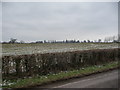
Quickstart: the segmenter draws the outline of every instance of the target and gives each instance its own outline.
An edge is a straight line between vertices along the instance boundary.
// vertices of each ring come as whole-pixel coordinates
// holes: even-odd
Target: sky
[[[116,35],[118,34],[118,3],[116,2],[3,2],[2,5],[2,41],[8,41],[11,39],[9,38],[14,38],[18,39],[18,41],[22,40],[27,42],[45,40],[64,40],[68,39],[68,40],[72,39],[81,40],[90,40],[103,39],[106,37]]]

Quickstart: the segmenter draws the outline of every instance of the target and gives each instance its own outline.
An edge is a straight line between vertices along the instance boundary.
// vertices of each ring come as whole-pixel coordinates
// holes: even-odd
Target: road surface
[[[83,77],[81,78],[77,78],[64,81],[56,82],[48,85],[40,86],[36,87],[39,88],[50,88],[48,89],[53,88],[118,88],[118,70],[114,70],[110,71],[101,73],[88,76]]]

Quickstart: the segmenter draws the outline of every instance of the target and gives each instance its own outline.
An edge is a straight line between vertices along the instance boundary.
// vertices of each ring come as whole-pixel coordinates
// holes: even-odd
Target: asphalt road
[[[47,85],[35,87],[38,88],[50,88],[48,89],[53,88],[118,88],[118,70],[114,70],[110,71],[101,73],[88,76],[83,77],[81,78],[77,78],[64,81],[57,82]]]

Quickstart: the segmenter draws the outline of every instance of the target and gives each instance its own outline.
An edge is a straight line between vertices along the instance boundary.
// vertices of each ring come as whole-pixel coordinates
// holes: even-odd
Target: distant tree
[[[45,39],[44,42],[45,43],[47,43]]]
[[[43,41],[36,41],[36,43],[43,43]]]
[[[17,41],[17,39],[11,38],[9,42],[10,43],[16,43]]]
[[[117,40],[112,41],[115,43],[116,43],[119,41]]]
[[[93,41],[90,42],[93,43]]]
[[[86,43],[86,40],[82,41],[85,43]]]
[[[22,39],[20,42],[21,44],[24,43],[25,43]]]
[[[90,40],[87,40],[88,43],[90,43]]]
[[[67,38],[65,42],[68,43],[68,42]]]
[[[100,39],[98,39],[99,44],[102,40]]]
[[[76,43],[79,43],[81,41],[77,40]]]
[[[117,40],[118,42],[119,35],[117,36],[113,36],[105,37],[104,42],[113,42]]]
[[[108,42],[109,41],[107,37],[106,39],[105,37],[104,42]]]
[[[96,41],[98,40],[94,40],[94,43],[98,42]]]
[[[76,40],[74,38],[73,43],[76,43]]]

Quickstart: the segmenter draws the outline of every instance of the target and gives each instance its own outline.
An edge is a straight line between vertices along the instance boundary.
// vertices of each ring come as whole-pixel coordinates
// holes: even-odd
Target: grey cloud
[[[117,8],[117,3],[69,3],[45,3],[41,2],[37,3],[28,3],[30,2],[25,3],[21,3],[17,2],[18,3],[3,3],[3,40],[5,41],[12,37],[14,38],[18,38],[20,40],[30,41],[37,40],[41,40],[48,39],[46,40],[53,39],[61,40],[64,39],[81,39],[79,40],[87,39],[91,39],[93,40],[97,38],[103,38],[107,36],[117,34],[117,21],[118,17]]]

